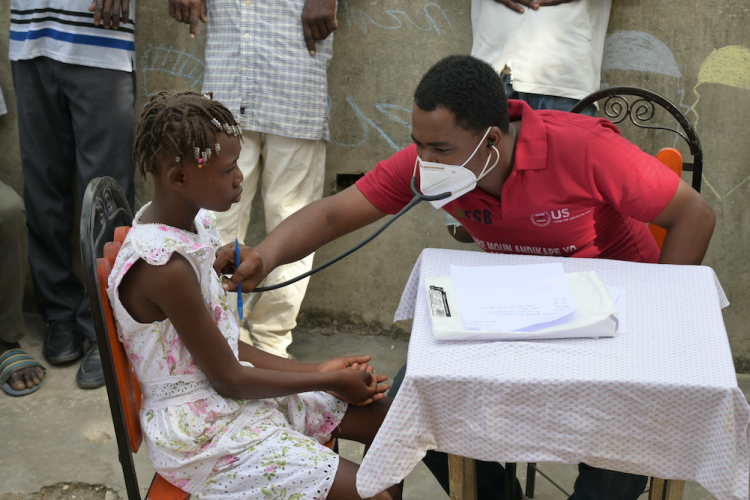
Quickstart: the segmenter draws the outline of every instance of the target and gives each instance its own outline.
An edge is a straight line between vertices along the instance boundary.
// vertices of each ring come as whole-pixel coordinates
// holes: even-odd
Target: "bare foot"
[[[33,387],[40,384],[45,375],[44,370],[40,367],[25,367],[13,372],[8,380],[11,388],[18,391]],[[7,343],[1,340],[0,341],[0,356],[8,350],[21,347],[18,343]]]

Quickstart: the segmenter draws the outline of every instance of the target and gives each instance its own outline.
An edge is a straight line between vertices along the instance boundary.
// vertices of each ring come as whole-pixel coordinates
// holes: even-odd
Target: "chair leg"
[[[536,469],[536,463],[528,463],[527,466],[527,470],[525,491],[525,495],[529,500],[534,498],[535,485]]]
[[[450,497],[451,500],[477,500],[476,464],[475,460],[455,455],[448,454],[449,475]]]

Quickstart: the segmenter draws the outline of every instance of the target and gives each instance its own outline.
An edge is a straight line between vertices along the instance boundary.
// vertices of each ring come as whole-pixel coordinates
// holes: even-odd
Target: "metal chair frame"
[[[110,409],[115,430],[119,459],[123,472],[128,498],[140,500],[140,493],[129,442],[129,432],[126,426],[123,405],[118,388],[111,348],[107,337],[97,273],[97,259],[103,257],[103,247],[106,242],[112,241],[115,228],[119,226],[131,226],[133,214],[125,195],[115,180],[108,177],[93,179],[87,188],[83,198],[80,228],[81,247],[86,293],[91,306],[92,315],[101,358]]]
[[[685,141],[693,157],[693,163],[683,162],[683,170],[693,172],[692,187],[700,193],[702,176],[703,160],[702,148],[696,132],[692,125],[681,111],[670,101],[664,97],[648,90],[626,86],[616,86],[595,92],[582,99],[569,111],[573,113],[579,113],[592,104],[601,100],[605,100],[601,107],[606,118],[610,119],[615,124],[623,123],[627,118],[637,128],[669,131],[675,133]],[[647,123],[655,116],[656,104],[667,111],[677,120],[679,127],[675,129],[661,126],[651,125]],[[636,97],[631,103],[626,96]]]

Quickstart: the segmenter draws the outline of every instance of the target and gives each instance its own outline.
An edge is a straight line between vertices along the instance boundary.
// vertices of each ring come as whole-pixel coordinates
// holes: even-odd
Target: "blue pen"
[[[243,318],[243,303],[242,294],[241,283],[238,283],[236,290],[237,294],[237,306],[238,314],[241,321]],[[235,271],[240,265],[240,257],[239,244],[237,239],[235,239]]]

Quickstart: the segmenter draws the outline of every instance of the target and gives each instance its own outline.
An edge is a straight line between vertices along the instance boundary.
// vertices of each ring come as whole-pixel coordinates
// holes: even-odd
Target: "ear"
[[[180,162],[169,167],[166,178],[170,186],[177,190],[181,191],[185,188],[186,182],[186,174],[183,162]]]
[[[486,145],[489,149],[493,144],[496,148],[500,144],[502,139],[505,134],[497,127],[493,126],[487,136],[486,141]]]

